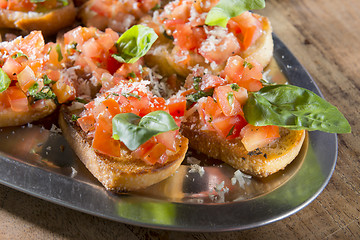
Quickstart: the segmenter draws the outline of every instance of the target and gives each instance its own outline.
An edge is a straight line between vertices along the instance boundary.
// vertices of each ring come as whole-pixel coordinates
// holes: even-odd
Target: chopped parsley
[[[227,95],[227,99],[231,107],[233,105],[234,101],[234,93],[232,92],[228,92]]]
[[[246,68],[247,67],[251,70],[254,66],[250,63],[246,61],[244,61],[243,66],[244,67]]]
[[[196,102],[203,97],[212,96],[213,94],[213,89],[210,89],[212,90],[206,92],[204,91],[199,91],[192,94],[190,94],[186,96],[187,104],[190,105]]]
[[[63,56],[61,50],[61,48],[59,44],[57,44],[56,47],[56,51],[58,55],[58,62],[61,62],[63,60]]]
[[[234,124],[233,126],[230,130],[226,137],[226,138],[232,135],[233,135],[235,126]]]
[[[86,104],[89,102],[87,100],[77,97],[76,96],[75,100],[80,103]]]
[[[72,121],[76,122],[80,117],[74,114],[73,113],[71,120]]]
[[[194,89],[198,91],[200,88],[199,84],[201,83],[202,79],[202,77],[196,76],[198,77],[193,77],[193,82],[194,80],[193,85]]]
[[[231,89],[237,92],[238,92],[239,88],[240,88],[238,84],[234,83],[230,85]]]
[[[136,78],[136,75],[134,71],[133,71],[127,75],[127,77],[134,78]]]
[[[127,98],[130,97],[134,97],[140,100],[142,98],[140,96],[134,93],[122,93],[121,95]]]

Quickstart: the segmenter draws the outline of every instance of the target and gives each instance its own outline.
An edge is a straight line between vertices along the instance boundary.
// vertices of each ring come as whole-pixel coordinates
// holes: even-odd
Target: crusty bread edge
[[[228,141],[223,139],[213,131],[206,131],[200,130],[200,125],[195,122],[182,124],[182,134],[189,139],[189,146],[194,149],[211,157],[221,160],[236,169],[238,169],[245,173],[258,177],[266,177],[279,171],[285,168],[288,164],[292,162],[299,153],[304,141],[306,133],[304,130],[291,130],[280,128],[280,133],[281,137],[273,143],[254,152],[247,152],[239,139]]]
[[[39,120],[49,115],[54,112],[57,107],[57,106],[54,101],[50,99],[45,99],[43,107],[40,108],[33,105],[29,105],[29,111],[23,112],[15,112],[10,108],[1,110],[0,113],[0,127],[18,126],[35,121]]]
[[[147,167],[144,171],[133,170],[135,172],[125,172],[115,168],[114,162],[119,161],[115,158],[111,158],[96,152],[91,148],[91,143],[84,138],[84,134],[80,128],[74,124],[69,122],[69,118],[63,110],[60,110],[59,123],[65,138],[72,147],[74,151],[87,168],[103,185],[107,190],[120,191],[132,191],[145,188],[163,180],[174,174],[181,164],[187,151],[188,145],[188,139],[181,135],[178,143],[180,146],[177,152],[169,156],[168,162],[163,165],[157,164],[152,166],[150,171]],[[133,159],[129,153],[126,160],[129,161],[134,161],[135,165],[142,169],[142,166],[147,165],[142,161]]]
[[[77,10],[71,0],[68,5],[64,7],[57,9],[51,11],[46,13],[26,12],[14,11],[10,10],[0,9],[0,28],[16,28],[24,31],[29,32],[33,30],[41,30],[44,35],[51,35],[57,33],[61,29],[65,27],[69,26],[73,24],[77,13]]]

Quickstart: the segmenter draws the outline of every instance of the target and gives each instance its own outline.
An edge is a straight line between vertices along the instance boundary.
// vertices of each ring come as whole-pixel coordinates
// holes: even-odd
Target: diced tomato
[[[111,58],[111,53],[110,56],[105,60],[107,61],[106,64],[106,69],[111,73],[109,74],[113,74],[124,64],[122,63],[121,63],[112,57]]]
[[[188,24],[177,25],[175,32],[174,30],[173,36],[175,40],[175,44],[177,44],[181,49],[192,50],[199,48],[201,44],[206,38],[207,36],[205,32],[204,28],[199,28],[197,27],[193,28]]]
[[[5,92],[1,92],[0,95],[0,110],[1,110],[11,107],[11,106],[9,102],[8,95],[7,97],[6,90]]]
[[[251,92],[255,92],[260,90],[263,86],[262,84],[259,80],[255,79],[250,79],[248,80],[243,80],[239,82],[238,83],[239,86],[244,88]]]
[[[77,121],[81,128],[84,132],[88,132],[94,130],[95,128],[95,119],[93,115],[87,115],[82,117],[78,119],[77,120]]]
[[[8,4],[7,0],[0,0],[0,8],[5,9],[6,9]]]
[[[116,140],[112,138],[112,129],[111,120],[106,114],[104,115],[99,115],[92,145],[92,148],[104,154],[115,157],[120,157],[120,141]]]
[[[218,76],[213,75],[209,74],[205,74],[204,76],[203,74],[202,80],[200,85],[200,89],[203,90],[205,90],[226,84],[227,82],[226,80]]]
[[[113,117],[118,114],[120,113],[120,108],[118,103],[112,98],[107,98],[109,99],[104,100],[102,103],[110,113],[112,116]]]
[[[210,48],[206,47],[201,47],[199,50],[199,54],[203,56],[206,59],[211,62],[216,62],[214,63],[220,64],[224,63],[229,57],[234,55],[240,53],[240,46],[236,38],[233,34],[225,34],[219,43],[216,44],[215,48],[211,47]],[[206,46],[206,42],[201,46]],[[212,44],[214,43],[209,43]],[[225,46],[227,47],[222,47]]]
[[[235,116],[233,115],[243,114],[242,107],[240,103],[236,97],[235,98],[236,92],[229,86],[231,85],[227,85],[223,86],[220,86],[214,89],[214,97],[216,100],[221,109],[225,116]]]
[[[32,69],[28,66],[26,66],[23,71],[20,72],[17,77],[20,88],[25,92],[27,92],[29,88],[33,86],[37,81],[36,80],[35,74]],[[39,86],[38,89],[39,92],[43,86]]]
[[[212,97],[207,97],[206,101],[201,101],[200,103],[199,106],[201,113],[199,112],[200,119],[204,122],[203,123],[209,128],[207,129],[212,130],[213,129],[212,122],[215,119],[221,116],[223,116],[222,111],[218,104],[216,103]],[[201,102],[203,102],[203,104],[201,104]]]
[[[230,139],[228,140],[236,138],[240,136],[241,129],[247,124],[246,120],[241,116],[239,115],[235,115],[237,116],[228,116],[230,117],[225,116],[216,118],[212,121],[212,125],[219,135],[223,138]]]
[[[149,151],[147,152],[143,158],[143,160],[147,163],[151,165],[153,165],[158,162],[161,163],[165,163],[167,159],[166,150],[166,146],[160,143],[156,143],[154,147]]]
[[[258,148],[264,147],[265,146],[280,137],[279,131],[279,127],[275,126],[255,126],[248,124],[241,131],[240,135],[243,139],[241,140],[247,151],[252,151]]]
[[[108,18],[110,18],[112,14],[111,13],[111,8],[108,8],[110,7],[102,2],[104,1],[92,1],[92,7],[91,5],[90,9],[95,12],[99,15],[104,16]]]
[[[24,67],[14,59],[12,58],[8,58],[5,62],[2,68],[7,75],[8,75],[11,80],[16,80],[17,78],[17,74],[18,74],[22,71]]]
[[[45,44],[44,39],[42,35],[41,31],[33,31],[23,39],[19,45],[20,50],[26,55],[30,58],[32,57],[34,58],[38,57],[36,56],[41,53],[43,49]]]
[[[141,145],[135,150],[132,153],[133,156],[140,159],[143,159],[146,154],[147,153],[155,146],[156,142],[154,137],[150,139],[143,144]]]
[[[85,42],[82,46],[82,53],[87,57],[94,58],[99,57],[99,56],[102,52],[102,47],[94,38],[90,38],[89,40]]]
[[[21,89],[16,86],[11,86],[4,92],[6,92],[11,108],[14,112],[25,112],[29,110],[28,100],[26,95],[25,94]]]
[[[148,97],[146,96],[142,96],[136,97],[130,96],[129,95],[128,100],[133,107],[135,109],[138,111],[138,115],[142,117],[143,116],[149,113],[149,109],[150,101]]]
[[[168,105],[170,115],[179,117],[183,116],[186,110],[186,98],[183,96],[179,97],[173,97],[168,100],[167,107]]]
[[[152,97],[150,107],[150,112],[156,111],[159,110],[167,111],[168,113],[168,107],[166,106],[164,98],[158,97]]]
[[[67,84],[65,80],[62,78],[53,85],[52,88],[53,91],[57,97],[59,103],[64,103],[68,101],[73,100],[75,99],[76,91],[74,87],[70,84]]]
[[[262,26],[261,22],[256,18],[251,13],[247,11],[240,15],[232,18],[229,21],[228,25],[228,29],[232,32],[237,36],[238,36],[239,42],[241,46],[241,50],[243,51],[247,50],[250,46],[254,44],[257,39],[261,36],[261,32]]]
[[[162,144],[168,149],[174,152],[176,152],[175,138],[177,134],[178,131],[169,131],[160,134],[155,137],[157,141],[158,142]]]

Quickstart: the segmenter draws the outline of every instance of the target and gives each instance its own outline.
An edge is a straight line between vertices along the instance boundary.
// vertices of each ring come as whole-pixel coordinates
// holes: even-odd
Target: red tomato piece
[[[29,110],[28,100],[26,95],[25,94],[21,89],[16,86],[11,86],[4,92],[6,92],[11,108],[14,112],[25,112]]]
[[[182,96],[180,97],[173,97],[168,100],[167,107],[168,105],[170,115],[179,117],[184,116],[184,114],[186,110],[186,98]]]
[[[162,144],[168,149],[174,152],[176,152],[175,138],[177,134],[178,131],[169,131],[160,134],[155,137],[157,141],[158,142]]]
[[[236,97],[235,98],[236,92],[229,86],[231,85],[227,85],[223,86],[220,86],[214,89],[214,97],[216,100],[221,109],[225,116],[232,116],[240,114],[243,114],[242,107],[240,103]]]
[[[88,132],[94,130],[95,128],[95,119],[93,115],[87,115],[82,117],[78,119],[77,120],[77,121],[81,128],[84,132]]]
[[[97,122],[97,126],[96,126],[94,138],[92,144],[92,148],[104,154],[115,157],[120,157],[120,141],[116,140],[112,138],[112,127],[111,120],[107,114],[103,114],[105,115],[99,115]]]
[[[257,39],[261,36],[261,32],[262,26],[261,22],[256,18],[251,13],[247,11],[237,17],[231,18],[228,24],[228,29],[236,35],[238,36],[239,42],[241,46],[241,50],[243,51],[247,50],[250,46],[254,44]],[[240,37],[239,33],[241,33]]]
[[[236,116],[232,116],[226,117],[228,116],[219,117],[215,119],[212,121],[212,125],[220,136],[229,140],[232,139],[236,138],[240,136],[241,129],[248,123],[246,121],[242,116],[238,115]]]
[[[107,98],[109,99],[105,99],[102,103],[106,108],[112,116],[113,118],[116,115],[120,113],[120,108],[118,103],[112,98]]]
[[[241,131],[240,135],[243,139],[241,140],[245,147],[247,151],[252,151],[258,148],[264,147],[265,146],[280,137],[279,131],[279,127],[275,126],[255,126],[248,124]]]
[[[147,152],[143,158],[143,160],[147,163],[151,165],[153,165],[158,162],[163,163],[167,161],[166,149],[165,145],[164,145],[160,143],[156,143],[154,147],[149,151]]]

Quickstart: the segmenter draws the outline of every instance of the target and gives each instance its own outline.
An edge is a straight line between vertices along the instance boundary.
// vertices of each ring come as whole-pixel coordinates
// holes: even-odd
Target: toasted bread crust
[[[121,158],[115,158],[111,157],[95,152],[91,147],[91,140],[87,139],[85,133],[75,124],[71,120],[71,116],[64,107],[61,108],[59,119],[59,123],[65,137],[79,158],[93,175],[102,183],[107,190],[122,191],[131,191],[147,187],[165,179],[174,173],[180,165],[184,158],[188,147],[188,139],[180,135],[176,143],[177,149],[176,153],[169,154],[169,160],[164,164],[147,165],[143,160],[133,158],[130,151],[125,146],[121,150]]]
[[[47,98],[42,106],[38,106],[36,107],[33,105],[29,107],[29,111],[25,112],[15,112],[10,109],[11,108],[5,109],[0,111],[0,127],[17,126],[39,120],[49,115],[53,112],[54,112],[57,106],[56,105],[54,101]]]
[[[3,9],[0,9],[0,28],[16,28],[24,31],[29,32],[33,30],[41,30],[44,35],[51,35],[57,33],[61,29],[68,26],[72,25],[75,19],[77,11],[72,1],[70,1],[68,6],[67,6],[44,13],[28,12],[22,12]]]
[[[283,169],[290,163],[291,163],[298,154],[305,138],[305,131],[303,130],[297,131],[280,128],[280,138],[271,144],[258,150],[259,151],[247,152],[240,139],[236,139],[228,141],[223,139],[214,131],[206,131],[200,130],[201,126],[197,120],[182,123],[182,134],[189,139],[189,146],[196,150],[216,159],[224,161],[233,167],[251,175],[259,177],[266,177],[278,171]]]

